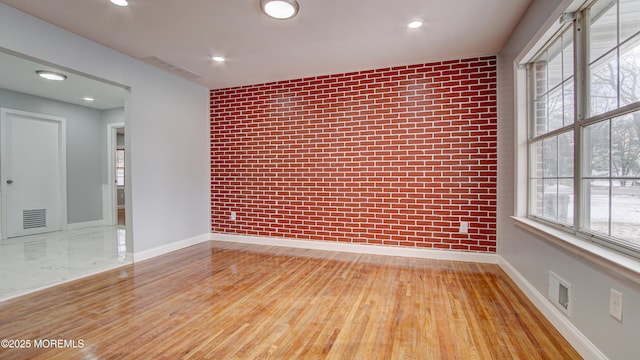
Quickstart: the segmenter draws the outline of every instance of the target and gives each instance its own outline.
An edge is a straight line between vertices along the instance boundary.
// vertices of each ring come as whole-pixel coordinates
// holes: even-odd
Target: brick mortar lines
[[[467,251],[496,252],[497,106],[496,57],[490,56],[332,75],[211,91],[211,213],[212,231],[250,235],[286,237],[299,239],[379,244]],[[459,234],[458,228],[461,221],[469,221],[469,234]],[[230,211],[237,212],[237,220],[230,221]]]

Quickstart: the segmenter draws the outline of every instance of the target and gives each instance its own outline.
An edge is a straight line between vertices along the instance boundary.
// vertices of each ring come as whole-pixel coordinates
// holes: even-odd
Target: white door
[[[45,232],[61,230],[66,222],[66,206],[65,119],[56,117],[8,109],[1,109],[1,153],[2,225],[2,238],[35,234]]]

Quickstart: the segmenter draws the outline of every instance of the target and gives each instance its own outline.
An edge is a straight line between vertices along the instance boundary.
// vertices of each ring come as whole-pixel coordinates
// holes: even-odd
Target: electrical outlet
[[[459,232],[464,234],[468,233],[468,222],[463,222],[465,221],[461,222],[460,221],[460,225]]]
[[[230,215],[230,220],[232,221],[236,221],[236,212],[234,211],[232,211]]]
[[[610,315],[622,323],[623,305],[623,294],[613,289],[610,289],[610,296],[609,311]]]

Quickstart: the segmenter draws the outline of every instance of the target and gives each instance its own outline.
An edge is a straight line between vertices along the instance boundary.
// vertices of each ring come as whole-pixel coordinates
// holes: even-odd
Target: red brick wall
[[[489,252],[496,252],[497,107],[496,102],[496,57],[490,56],[324,76],[211,91],[211,231],[218,232],[303,239]],[[459,233],[460,221],[470,222],[468,234]],[[234,222],[229,218],[232,210],[238,215]]]

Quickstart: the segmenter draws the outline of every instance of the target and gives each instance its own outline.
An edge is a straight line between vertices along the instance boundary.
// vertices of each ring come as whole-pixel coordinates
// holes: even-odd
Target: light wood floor
[[[72,349],[23,349],[0,349],[1,359],[325,359],[576,359],[581,358],[552,326],[534,307],[500,268],[493,265],[267,247],[212,242],[198,245],[160,257],[38,292],[0,304],[0,338],[29,340],[56,339],[82,341],[85,347]]]

